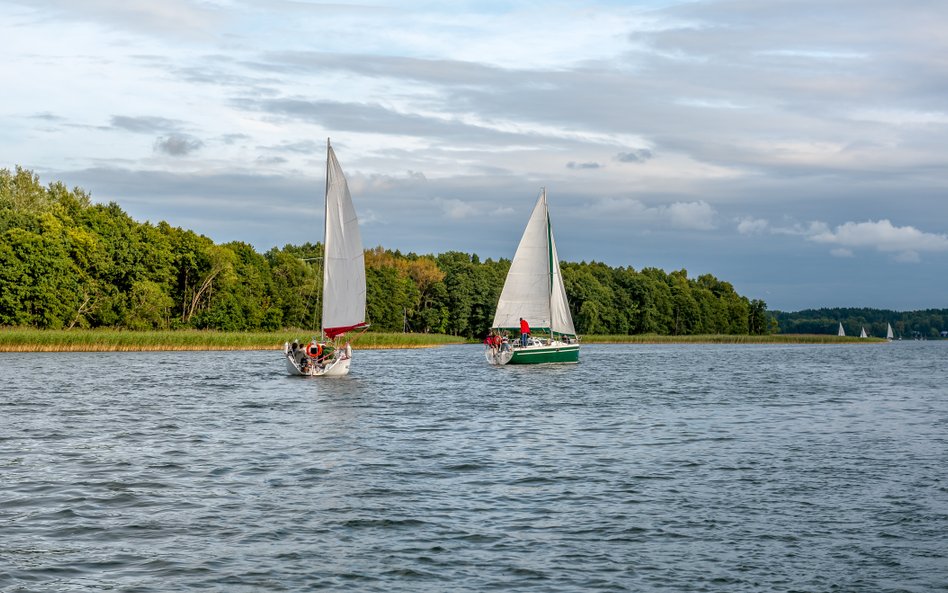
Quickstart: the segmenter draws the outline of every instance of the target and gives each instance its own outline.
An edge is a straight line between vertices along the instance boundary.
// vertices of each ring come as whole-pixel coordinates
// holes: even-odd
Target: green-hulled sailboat
[[[549,216],[546,192],[543,188],[517,248],[503,287],[492,326],[494,335],[508,334],[513,336],[519,332],[521,318],[529,323],[531,330],[530,337],[525,346],[517,339],[498,344],[488,344],[485,357],[493,365],[553,363],[577,363],[579,359],[579,345],[568,304]]]

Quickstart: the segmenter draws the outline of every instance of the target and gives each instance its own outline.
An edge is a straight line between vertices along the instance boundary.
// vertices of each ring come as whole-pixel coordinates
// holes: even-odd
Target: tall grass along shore
[[[157,331],[87,330],[50,330],[3,328],[0,332],[0,352],[129,351],[212,350],[269,350],[282,349],[284,343],[295,340],[308,341],[314,337],[312,330],[286,330],[274,332],[232,332],[189,330]],[[414,334],[366,332],[354,338],[353,344],[360,349],[421,348],[464,343],[464,338],[437,334]]]
[[[227,332],[207,330],[131,331],[99,329],[91,330],[46,330],[15,328],[1,328],[0,333],[0,352],[125,351],[214,350],[270,350],[281,349],[284,343],[295,340],[308,341],[314,337],[312,330],[285,330],[273,332]],[[650,344],[683,343],[738,344],[834,344],[876,343],[885,342],[882,338],[839,337],[834,335],[799,334],[747,335],[708,335],[674,336],[651,334],[636,335],[582,335],[582,342],[589,344]],[[462,337],[437,334],[367,332],[354,337],[354,346],[363,349],[393,349],[434,347],[443,345],[470,343]]]

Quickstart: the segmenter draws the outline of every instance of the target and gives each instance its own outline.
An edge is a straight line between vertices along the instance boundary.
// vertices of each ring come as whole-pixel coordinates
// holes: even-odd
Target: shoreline
[[[298,340],[307,342],[313,334],[313,330],[289,330],[273,332],[228,332],[192,330],[140,331],[102,329],[90,330],[42,330],[15,328],[1,328],[0,333],[0,352],[137,352],[166,351],[244,351],[259,350],[282,351],[284,343]],[[416,334],[368,333],[352,335],[353,348],[364,350],[377,349],[406,349],[429,348],[445,345],[467,343],[463,338],[438,334]]]
[[[41,330],[10,328],[1,328],[0,333],[0,352],[144,352],[167,351],[246,351],[259,350],[280,351],[284,343],[299,339],[313,331],[245,332],[226,332],[191,330],[145,331],[113,330]],[[641,335],[597,335],[581,336],[580,344],[593,344],[869,344],[888,343],[884,338],[839,337],[834,335],[799,334],[745,335],[706,335],[674,336],[645,334]],[[460,337],[436,334],[365,333],[353,337],[353,348],[364,350],[397,349],[419,349],[461,344],[478,345],[481,341],[470,341]]]
[[[871,337],[865,338],[819,334],[783,334],[749,335],[716,334],[696,335],[682,335],[678,336],[651,334],[641,334],[637,335],[619,336],[609,335],[591,336],[581,339],[580,343],[610,344],[875,344],[888,342],[885,338]]]

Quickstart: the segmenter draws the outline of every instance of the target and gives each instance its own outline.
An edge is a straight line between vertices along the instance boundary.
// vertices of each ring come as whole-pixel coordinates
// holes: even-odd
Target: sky
[[[561,259],[706,274],[731,282],[739,293],[780,310],[849,306],[908,310],[948,307],[948,3],[938,0],[710,0],[466,1],[386,0],[364,3],[289,0],[0,0],[0,168],[25,167],[48,181],[81,187],[98,203],[116,202],[136,220],[188,228],[219,242],[244,241],[260,251],[321,239],[327,137],[348,177],[365,245],[423,254],[462,251],[493,259],[511,258],[541,187],[546,187]]]

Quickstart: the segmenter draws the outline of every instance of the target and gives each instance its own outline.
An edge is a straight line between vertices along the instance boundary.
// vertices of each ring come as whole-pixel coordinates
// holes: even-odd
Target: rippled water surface
[[[461,346],[427,350],[357,351],[352,374],[344,379],[287,377],[279,353],[0,354],[0,591],[332,591],[948,591],[948,342],[898,342],[848,346],[586,345],[579,366],[487,367],[479,346]]]

